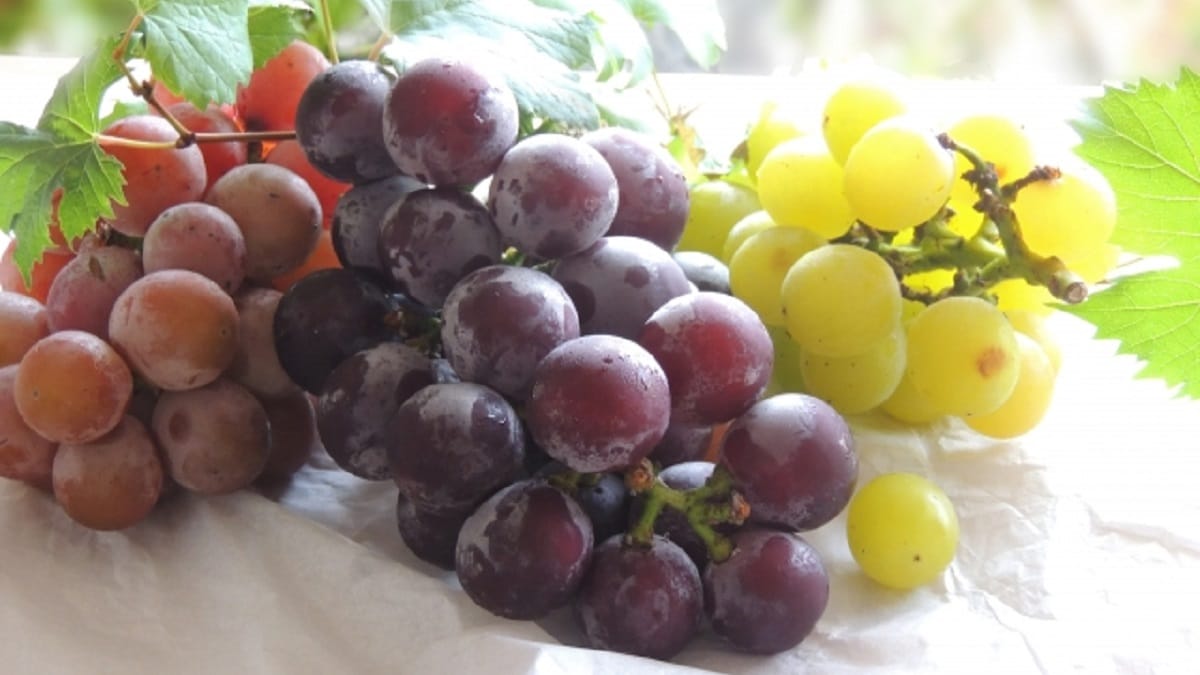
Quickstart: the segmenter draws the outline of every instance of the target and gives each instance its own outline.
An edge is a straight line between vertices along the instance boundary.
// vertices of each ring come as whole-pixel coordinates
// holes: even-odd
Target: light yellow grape
[[[997,300],[997,307],[1003,311],[1030,311],[1046,315],[1052,311],[1050,304],[1056,301],[1054,297],[1045,287],[1028,283],[1024,279],[1010,278],[995,284],[991,289]]]
[[[827,145],[832,155],[839,164],[844,164],[854,146],[868,130],[884,120],[904,113],[907,107],[895,83],[884,76],[859,78],[845,82],[838,86],[826,101],[823,111],[822,132]]]
[[[942,490],[924,477],[909,473],[891,473],[876,477],[857,491],[847,507],[847,538],[851,553],[866,576],[887,587],[906,590],[929,583],[942,574],[955,557],[959,536],[959,524],[953,504]]]
[[[751,236],[761,231],[778,225],[765,210],[758,210],[744,217],[735,223],[729,232],[724,243],[720,259],[727,264],[732,258],[737,249]]]
[[[933,405],[914,385],[911,378],[906,371],[891,396],[880,405],[881,409],[890,416],[902,422],[910,424],[925,424],[941,418],[947,415],[945,411]]]
[[[788,331],[800,346],[808,353],[837,357],[849,356],[862,353],[887,336],[899,325],[901,309],[899,285],[892,269],[882,258],[862,248],[848,244],[830,244],[816,249],[802,256],[790,269],[784,279],[781,295]]]
[[[776,101],[767,101],[761,106],[759,117],[747,132],[746,143],[746,157],[747,169],[751,177],[756,176],[760,165],[770,151],[783,142],[804,135],[804,128],[801,122],[801,118],[797,111]]]
[[[862,354],[838,358],[805,353],[801,360],[801,373],[809,394],[825,400],[842,414],[858,414],[874,409],[890,397],[898,385],[905,371],[906,354],[905,343],[905,331],[898,325],[892,333]]]
[[[786,324],[781,297],[782,281],[794,263],[807,253],[825,244],[825,240],[804,228],[773,227],[752,235],[737,249],[729,263],[730,286],[733,294],[752,308],[766,325],[782,325]]]
[[[909,117],[900,117],[881,122],[864,135],[851,152],[844,165],[844,193],[855,217],[878,230],[894,232],[917,226],[934,216],[946,203],[950,195],[954,177],[954,160],[950,152],[941,146],[934,134]]]
[[[762,208],[754,191],[741,185],[721,180],[711,180],[697,184],[690,189],[690,202],[689,213],[681,239],[676,249],[682,251],[699,251],[720,258],[728,234],[734,225],[745,216]]]
[[[1040,255],[1067,257],[1096,249],[1107,241],[1114,230],[1117,214],[1116,199],[1111,187],[1101,173],[1083,162],[1073,162],[1068,165],[1061,166],[1062,174],[1059,178],[1031,183],[1021,190],[1012,205],[1021,238],[1030,250]]]
[[[828,239],[836,238],[846,233],[854,221],[854,216],[843,193],[843,167],[834,159],[820,139],[813,137],[801,137],[784,142],[771,151],[763,161],[757,173],[758,194],[764,208],[780,225],[804,227]]]
[[[1028,136],[1017,122],[1008,117],[994,114],[977,114],[961,118],[946,131],[954,141],[966,145],[992,164],[1001,184],[1009,182],[1027,174],[1034,166],[1034,157],[1032,144]],[[972,167],[968,160],[955,152],[954,183],[949,202],[956,215],[950,222],[951,229],[966,237],[974,235],[982,221],[982,214],[972,208],[978,198],[978,193],[972,184],[961,177]]]
[[[1121,250],[1118,246],[1105,242],[1094,248],[1076,251],[1060,256],[1060,258],[1067,268],[1079,276],[1087,283],[1096,283],[1106,279],[1108,275],[1116,266],[1120,256]]]
[[[1004,439],[1017,437],[1030,431],[1041,421],[1048,409],[1052,400],[1057,369],[1038,343],[1030,337],[1018,332],[1016,336],[1020,353],[1020,369],[1014,390],[1008,399],[997,409],[989,413],[963,418],[967,425],[974,430],[990,437]]]
[[[802,355],[799,345],[789,336],[785,328],[777,326],[767,326],[768,333],[772,340],[774,347],[774,360],[772,374],[766,391],[763,396],[767,397],[782,393],[801,393],[806,391],[800,367]]]
[[[917,389],[935,406],[955,415],[965,416],[983,414],[999,408],[1013,391],[1019,370],[1019,352],[1014,329],[1000,310],[987,301],[972,297],[952,297],[935,302],[913,319],[908,328],[908,373]]]
[[[1060,369],[1062,357],[1061,349],[1054,337],[1046,327],[1046,317],[1043,313],[1025,310],[1010,310],[1004,312],[1016,331],[1029,337],[1036,341],[1048,358],[1056,372]]]

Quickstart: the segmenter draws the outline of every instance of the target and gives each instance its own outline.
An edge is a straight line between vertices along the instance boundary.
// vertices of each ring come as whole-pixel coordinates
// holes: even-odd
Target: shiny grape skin
[[[517,412],[500,394],[484,386],[470,382],[427,385],[405,400],[387,422],[382,435],[394,481],[419,508],[440,511],[458,510],[477,503],[486,496],[517,479],[523,472],[525,437]]]
[[[579,336],[578,314],[570,298],[560,284],[545,273],[530,268],[496,265],[479,269],[463,278],[451,291],[443,305],[441,337],[445,354],[456,373],[465,380],[484,384],[515,400],[525,400],[530,393],[535,368],[542,358],[561,343]]]
[[[812,631],[828,604],[829,578],[818,553],[800,537],[791,533],[769,530],[743,529],[733,535],[734,553],[726,562],[708,565],[703,575],[705,608],[713,631],[737,649],[751,653],[770,654],[786,651],[801,643]]]
[[[52,473],[53,490],[56,500],[71,519],[89,528],[105,531],[128,528],[143,520],[151,512],[161,496],[164,483],[163,469],[156,447],[146,427],[134,417],[125,416],[111,432],[100,438],[84,444],[62,444],[55,455]]]
[[[381,223],[378,238],[378,254],[385,271],[400,291],[431,308],[441,307],[446,297],[457,282],[472,271],[500,262],[503,251],[499,233],[486,208],[473,195],[451,188],[437,188],[412,192],[387,211]]]
[[[385,342],[354,354],[337,365],[325,380],[317,408],[317,426],[325,449],[338,466],[352,474],[368,480],[385,480],[391,478],[384,436],[386,426],[401,405],[419,390],[437,381],[430,359],[405,343]]]
[[[331,230],[334,250],[343,267],[360,267],[383,272],[384,267],[379,255],[379,237],[385,213],[408,194],[426,187],[414,179],[403,175],[396,175],[387,178],[353,187],[339,198],[332,215]]]
[[[475,506],[459,510],[442,511],[421,509],[400,490],[397,497],[396,513],[398,530],[402,539],[411,552],[420,559],[447,571],[455,571],[455,548],[459,532],[464,522],[474,511]]]
[[[684,272],[666,251],[643,239],[630,236],[604,236],[584,250],[557,260],[551,275],[564,286],[579,312],[581,334],[601,333],[636,339],[644,324],[651,314],[669,300],[692,291]]]
[[[670,412],[670,390],[665,373],[649,353],[632,340],[610,335],[581,336],[563,343],[546,355],[535,369],[532,392],[526,412],[526,418],[535,441],[553,458],[580,472],[619,471],[634,465],[646,456],[666,433]]]
[[[686,277],[701,291],[710,291],[730,295],[731,291],[728,266],[712,255],[698,251],[678,251],[673,254],[674,259],[684,272]]]
[[[493,173],[505,152],[516,142],[518,130],[518,109],[516,100],[506,82],[481,70],[471,63],[450,58],[431,57],[413,64],[402,73],[388,94],[382,118],[384,143],[393,160],[402,172],[428,184],[439,186],[470,186]]]
[[[647,321],[637,341],[661,363],[670,383],[672,399],[672,421],[685,424],[717,424],[738,416],[752,405],[766,388],[773,366],[774,348],[768,332],[755,312],[743,302],[731,296],[710,292],[696,292],[674,298],[655,311]]]
[[[540,480],[526,480],[509,485],[484,502],[463,524],[456,544],[455,565],[459,581],[467,595],[479,606],[496,615],[512,619],[530,620],[540,618],[569,602],[575,594],[590,562],[593,544],[592,526],[582,508],[564,492]]]
[[[187,269],[201,274],[213,280],[227,293],[234,294],[241,286],[246,274],[246,241],[238,225],[224,210],[202,202],[190,202],[168,208],[150,225],[142,242],[142,260],[146,274],[165,269]]]
[[[671,251],[680,240],[689,211],[690,197],[686,179],[680,166],[666,150],[645,135],[621,127],[611,126],[590,131],[579,138],[600,152],[612,170],[617,181],[619,192],[618,207],[608,234],[636,236],[651,241],[666,251]]]
[[[18,363],[25,353],[39,340],[51,333],[49,314],[46,306],[36,299],[14,292],[0,290],[0,367]]]
[[[363,60],[346,60],[333,65],[317,76],[309,83],[298,103],[295,118],[297,138],[311,163],[324,173],[340,181],[352,183],[364,183],[397,173],[398,169],[384,146],[381,123],[385,101],[395,79],[379,63]]]
[[[506,244],[514,246],[526,255],[543,260],[559,258],[585,249],[608,231],[617,208],[619,191],[612,170],[596,150],[576,138],[562,134],[544,133],[524,138],[506,152],[489,185],[487,206]]]
[[[342,361],[357,352],[389,339],[393,335],[386,318],[396,308],[383,289],[355,271],[342,268],[320,270],[305,277],[291,286],[280,299],[274,317],[274,336],[277,355],[284,370],[294,382],[310,393],[319,395],[326,377]]]
[[[18,365],[11,364],[0,368],[0,477],[21,481],[28,484],[48,489],[51,484],[51,473],[54,457],[58,444],[42,437],[26,424],[20,415],[15,402],[14,387]]]
[[[695,565],[681,548],[665,538],[655,534],[649,547],[626,545],[621,534],[606,540],[593,551],[591,566],[580,588],[575,604],[576,614],[590,647],[667,660],[678,654],[698,632],[703,618],[703,589],[700,575]]]
[[[853,438],[844,419],[824,401],[804,394],[791,393],[777,395],[758,402],[731,424],[723,440],[721,463],[733,477],[734,486],[751,506],[750,521],[781,526],[800,531],[816,528],[832,519],[846,507],[857,481],[858,463]]]

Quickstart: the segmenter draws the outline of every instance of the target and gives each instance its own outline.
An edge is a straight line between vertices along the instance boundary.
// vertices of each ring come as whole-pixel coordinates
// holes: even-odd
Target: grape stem
[[[645,500],[643,509],[636,523],[628,530],[626,544],[649,547],[654,533],[654,524],[665,508],[671,508],[684,514],[693,530],[706,545],[710,557],[715,563],[727,560],[732,553],[732,542],[713,527],[722,524],[742,525],[749,514],[749,506],[741,495],[734,490],[731,475],[718,465],[705,485],[693,490],[683,491],[669,487],[655,476],[653,464],[647,459],[625,472],[626,487],[633,493],[643,495]]]

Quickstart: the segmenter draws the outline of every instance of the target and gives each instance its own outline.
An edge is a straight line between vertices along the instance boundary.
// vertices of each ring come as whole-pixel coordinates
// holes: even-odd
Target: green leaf
[[[145,57],[155,77],[171,90],[203,110],[209,102],[228,103],[235,101],[237,86],[248,80],[254,63],[248,25],[248,0],[134,0],[142,20],[140,29],[143,36],[143,46],[138,55]]]
[[[281,0],[252,0],[247,15],[247,23],[253,58],[253,68],[260,67],[294,41],[304,36],[315,17],[313,10],[307,4],[296,1],[288,2]]]
[[[370,18],[380,30],[390,30],[391,22],[391,0],[358,0],[359,3]]]
[[[1200,191],[1200,77],[1186,69],[1174,85],[1162,85],[1144,81],[1129,87],[1107,87],[1102,96],[1089,101],[1082,117],[1072,124],[1083,139],[1076,152],[1105,175],[1116,193],[1120,215],[1113,242],[1138,253],[1173,256],[1180,265],[1172,269],[1119,279],[1111,289],[1098,293],[1070,311],[1096,324],[1099,337],[1121,340],[1121,350],[1147,361],[1141,375],[1159,377],[1173,385],[1183,383],[1183,393],[1200,399],[1200,222],[1196,217]]]
[[[654,70],[654,55],[645,31],[624,0],[532,0],[540,6],[591,16],[597,24],[592,36],[593,48],[593,59],[598,81],[611,81],[618,73],[627,73],[619,88],[626,88],[640,82]]]
[[[100,103],[108,89],[122,77],[122,71],[111,55],[119,43],[116,37],[103,42],[89,55],[79,60],[72,69],[59,80],[51,97],[44,108],[37,129],[64,140],[89,140],[103,128],[99,116]],[[21,194],[0,190],[3,195]]]
[[[664,25],[677,35],[690,57],[703,68],[709,68],[715,65],[726,48],[725,27],[716,0],[621,0],[638,20],[649,26]]]

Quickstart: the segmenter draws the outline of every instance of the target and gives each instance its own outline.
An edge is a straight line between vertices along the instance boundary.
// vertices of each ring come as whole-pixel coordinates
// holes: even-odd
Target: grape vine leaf
[[[1098,337],[1120,340],[1122,350],[1147,362],[1140,376],[1159,377],[1171,385],[1181,385],[1183,394],[1200,399],[1200,224],[1196,217],[1200,201],[1200,76],[1185,68],[1176,83],[1159,85],[1145,80],[1131,86],[1107,87],[1102,96],[1089,100],[1082,116],[1072,124],[1083,140],[1075,151],[1104,174],[1117,194],[1119,217],[1113,242],[1136,253],[1173,256],[1179,263],[1177,267],[1119,279],[1111,288],[1096,294],[1070,311],[1096,325]]]
[[[621,0],[641,23],[652,26],[661,24],[671,29],[679,38],[688,55],[702,68],[709,68],[715,65],[726,48],[726,40],[724,20],[715,1],[699,2],[692,0]]]
[[[645,31],[630,9],[626,0],[532,0],[540,6],[591,16],[597,24],[593,37],[593,61],[597,70],[596,80],[609,83],[618,73],[627,73],[620,87],[625,88],[641,81],[653,71],[654,55]]]
[[[293,41],[304,36],[315,17],[313,9],[308,5],[298,0],[250,0],[247,16],[247,24],[254,68],[259,68]]]

